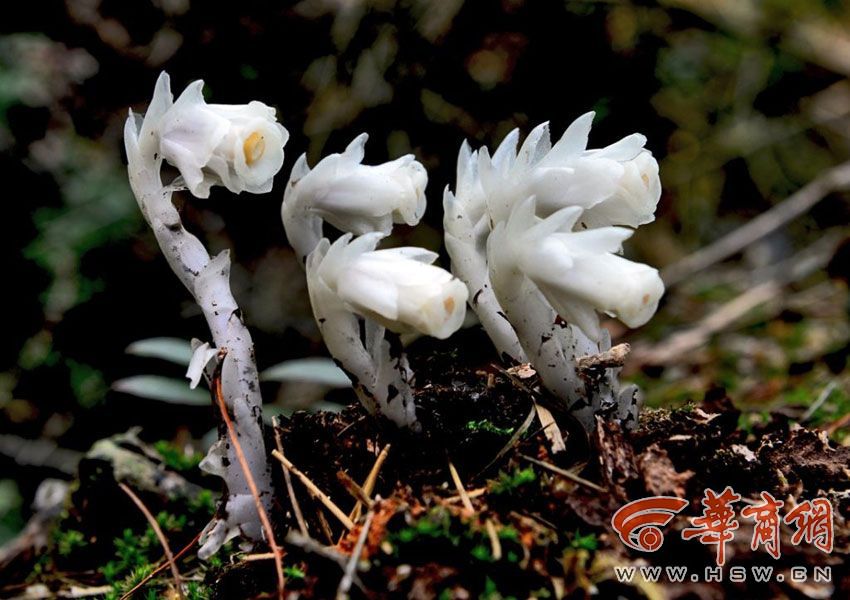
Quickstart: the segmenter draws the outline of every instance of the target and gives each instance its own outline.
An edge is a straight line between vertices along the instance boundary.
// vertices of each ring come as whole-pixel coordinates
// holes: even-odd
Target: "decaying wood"
[[[603,352],[596,354],[578,357],[576,360],[577,367],[580,372],[588,373],[597,370],[612,368],[620,368],[625,364],[625,360],[631,349],[629,343],[621,343]]]

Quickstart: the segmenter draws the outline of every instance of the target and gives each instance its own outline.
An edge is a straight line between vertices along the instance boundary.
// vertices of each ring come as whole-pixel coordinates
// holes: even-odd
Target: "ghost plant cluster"
[[[370,413],[382,415],[400,426],[417,426],[412,387],[413,373],[395,334],[412,331],[445,339],[463,324],[467,298],[467,287],[445,270],[432,265],[438,254],[421,248],[410,247],[375,249],[390,233],[394,223],[417,224],[425,212],[427,175],[423,166],[410,155],[376,166],[362,164],[367,134],[361,134],[341,153],[325,157],[311,171],[303,154],[296,163],[284,195],[282,218],[288,239],[306,267],[308,287],[314,314],[328,349],[351,379],[358,397]],[[332,243],[324,236],[324,221],[345,233]]]
[[[622,242],[633,234],[633,228],[652,221],[661,190],[657,162],[644,147],[645,137],[636,133],[602,149],[586,149],[594,113],[586,113],[571,124],[556,145],[551,146],[547,122],[535,128],[517,150],[519,133],[514,129],[491,157],[486,147],[473,152],[465,142],[460,150],[455,193],[447,188],[444,195],[445,240],[454,273],[468,285],[472,307],[500,353],[515,361],[532,363],[547,390],[566,402],[575,416],[588,428],[593,426],[595,415],[612,415],[626,422],[636,417],[636,388],[629,386],[620,391],[615,367],[595,374],[580,374],[576,358],[595,355],[610,349],[610,334],[599,326],[598,312],[615,317],[631,328],[645,324],[654,313],[664,289],[657,270],[619,257]]]
[[[599,324],[598,312],[614,316],[630,327],[644,324],[655,311],[664,288],[656,270],[620,257],[621,244],[637,226],[651,221],[660,193],[657,165],[638,134],[596,151],[586,149],[592,114],[577,119],[554,146],[550,145],[547,124],[535,128],[517,151],[518,131],[512,132],[491,157],[485,147],[473,152],[465,142],[460,151],[455,192],[445,191],[445,238],[454,274],[433,265],[436,253],[417,247],[380,248],[396,224],[417,225],[425,212],[427,173],[411,154],[380,165],[363,164],[367,135],[357,136],[342,153],[329,155],[310,168],[304,155],[297,160],[286,188],[281,213],[287,237],[304,267],[315,318],[330,353],[352,381],[357,396],[368,411],[403,427],[417,428],[413,374],[397,334],[416,332],[445,340],[462,326],[468,301],[505,360],[532,363],[545,387],[568,405],[587,428],[597,414],[626,420],[636,412],[634,387],[619,390],[616,368],[604,368],[589,376],[576,366],[578,357],[598,354],[610,348],[610,336]],[[130,182],[141,209],[169,263],[202,310],[210,330],[211,342],[196,342],[188,375],[192,386],[218,372],[222,394],[263,506],[271,505],[271,484],[261,422],[261,400],[252,342],[230,288],[228,251],[211,257],[198,238],[185,229],[171,199],[173,191],[186,190],[199,199],[208,197],[212,186],[222,186],[234,193],[267,193],[283,163],[288,131],[275,120],[275,110],[257,101],[244,105],[206,104],[200,81],[194,82],[174,101],[167,74],[162,74],[144,118],[131,113],[124,128]],[[200,555],[205,558],[236,534],[255,541],[263,536],[248,480],[223,432],[200,467],[223,478],[228,490],[220,515],[204,530]],[[180,172],[175,181],[163,184],[161,172],[165,160]],[[342,233],[332,241],[325,223]]]

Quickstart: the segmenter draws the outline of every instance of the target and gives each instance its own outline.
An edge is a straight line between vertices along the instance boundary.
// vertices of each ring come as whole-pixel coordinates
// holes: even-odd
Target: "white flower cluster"
[[[363,404],[372,412],[379,413],[401,426],[416,426],[411,383],[413,374],[402,351],[394,351],[387,341],[385,329],[395,333],[416,332],[444,339],[459,329],[464,320],[468,292],[465,284],[446,271],[431,264],[438,255],[425,249],[409,247],[376,250],[377,244],[391,232],[394,223],[417,224],[424,214],[427,173],[411,154],[377,166],[362,165],[367,135],[362,133],[340,154],[327,155],[311,171],[303,155],[298,160],[287,184],[281,215],[290,243],[305,264],[314,314],[329,351],[349,375]],[[346,233],[332,244],[324,236],[323,227],[325,222]],[[366,324],[367,336],[361,336],[360,320]]]
[[[593,413],[633,400],[616,398],[616,373],[607,373],[608,384],[589,390],[576,371],[575,357],[607,350],[611,339],[600,329],[598,312],[613,316],[632,328],[645,324],[655,311],[665,288],[656,269],[620,257],[622,242],[633,234],[632,228],[652,221],[661,191],[657,162],[644,147],[646,139],[637,133],[601,149],[586,149],[593,113],[586,114],[574,121],[555,145],[551,145],[547,123],[535,128],[517,151],[519,131],[510,132],[491,158],[486,147],[474,152],[464,143],[459,154],[456,193],[446,190],[444,197],[446,243],[455,273],[469,288],[472,306],[500,352],[516,360],[534,364],[545,385],[577,409],[586,426],[592,426]]]
[[[315,268],[310,268],[311,275],[322,280],[353,312],[373,319],[385,327],[396,332],[416,331],[444,340],[458,330],[464,320],[467,295],[466,286],[450,273],[431,264],[439,255],[421,248],[409,247],[374,250],[384,235],[378,231],[363,235],[352,241],[351,233],[346,234],[329,246],[321,261],[315,260]]]

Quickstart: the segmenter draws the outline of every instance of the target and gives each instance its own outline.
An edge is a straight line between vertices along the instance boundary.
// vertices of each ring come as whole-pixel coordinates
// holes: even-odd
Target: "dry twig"
[[[339,584],[336,596],[337,600],[347,599],[358,563],[362,554],[371,526],[374,515],[371,509],[367,514],[356,543],[345,569],[344,575]]]
[[[798,281],[823,268],[833,256],[842,236],[837,232],[829,232],[813,243],[789,258],[762,270],[771,278],[748,289],[708,314],[694,326],[674,334],[652,347],[635,347],[632,365],[644,364],[663,365],[673,362],[683,362],[715,335],[728,329],[755,308],[764,305],[769,306],[773,314],[777,314],[786,301],[782,293],[783,286]]]
[[[249,554],[242,557],[242,560],[248,562],[260,561],[267,560],[271,560],[275,557],[274,553],[268,552],[270,553],[263,553]]]
[[[379,475],[381,468],[388,456],[391,446],[389,443],[380,452],[362,487],[363,491],[367,497],[371,497]],[[358,501],[348,517],[355,522],[360,516],[362,508],[362,503]]]
[[[528,415],[524,421],[520,426],[512,435],[508,441],[496,455],[478,474],[479,475],[487,471],[491,467],[511,449],[518,442],[522,435],[526,432],[533,422],[536,414],[536,409],[533,405]]]
[[[838,385],[836,380],[832,380],[821,392],[813,403],[807,409],[800,419],[801,422],[806,422],[811,419],[814,414],[826,401]]]
[[[751,244],[777,230],[784,225],[807,212],[831,192],[844,189],[850,186],[850,162],[845,162],[824,172],[790,196],[764,213],[711,244],[699,250],[664,269],[662,273],[662,278],[668,288],[673,286],[697,272],[728,258],[741,251]]]
[[[348,493],[358,502],[362,503],[371,509],[373,501],[365,492],[365,490],[346,473],[343,471],[337,471],[337,480],[343,485]]]
[[[319,524],[322,531],[327,541],[328,545],[333,545],[333,532],[327,519],[323,511],[319,509],[317,509],[316,513]]]
[[[350,518],[323,492],[301,471],[284,455],[276,449],[271,454],[278,460],[302,482],[311,494],[318,500],[349,530],[353,528],[354,524]]]
[[[177,594],[181,600],[184,599],[182,587],[182,580],[172,552],[165,536],[155,517],[150,512],[141,500],[126,484],[119,482],[118,485],[138,508],[142,513],[155,533],[165,553],[168,564],[171,569]]]
[[[484,495],[487,491],[487,487],[481,487],[467,492],[467,497],[471,499],[477,498]],[[450,496],[442,500],[442,502],[447,503],[452,503],[462,501],[462,498],[459,494],[457,495]]]
[[[598,492],[607,493],[606,489],[569,471],[524,454],[519,454],[520,457],[536,465],[569,479],[574,482],[594,490]]]
[[[662,365],[672,362],[678,362],[702,346],[716,334],[726,329],[753,309],[777,297],[782,289],[776,281],[767,281],[746,291],[712,312],[693,327],[674,334],[654,347],[637,351],[636,362],[641,364]]]
[[[309,536],[309,531],[298,501],[294,491],[289,470],[281,465],[287,490],[291,505],[301,532],[304,536]],[[280,424],[279,420],[276,416],[272,421],[273,425],[276,447],[279,452],[283,455],[283,447],[279,429]]]
[[[448,460],[448,466],[451,477],[457,489],[463,505],[466,511],[473,514],[475,511],[470,498],[455,467],[450,458]]]
[[[133,594],[144,586],[149,581],[166,568],[170,566],[167,556],[159,561],[159,565],[138,583],[121,597],[120,600],[127,600],[132,597]],[[174,556],[174,560],[176,561],[183,557],[187,552],[195,546],[200,538],[201,534],[199,532],[191,541]]]
[[[485,529],[490,540],[491,546],[491,554],[493,559],[497,561],[502,558],[502,549],[498,534],[492,520],[487,518],[485,521]]]

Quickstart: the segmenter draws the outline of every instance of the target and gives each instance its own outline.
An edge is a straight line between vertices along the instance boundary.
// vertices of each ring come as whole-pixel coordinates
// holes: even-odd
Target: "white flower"
[[[495,223],[506,219],[515,205],[531,196],[536,196],[538,214],[545,217],[567,206],[581,207],[586,213],[577,221],[577,226],[585,228],[612,225],[623,225],[634,227],[652,221],[661,191],[657,162],[644,147],[646,138],[639,134],[630,135],[605,148],[587,150],[587,144],[594,113],[587,113],[574,121],[554,146],[550,143],[548,123],[541,124],[530,133],[518,152],[518,131],[514,130],[505,139],[491,158],[485,147],[478,152],[478,171],[491,219]]]
[[[344,235],[335,242],[319,257],[311,256],[307,266],[308,281],[318,278],[345,303],[351,311],[374,320],[395,332],[417,331],[444,340],[460,328],[464,319],[468,293],[465,285],[446,271],[430,264],[437,258],[437,254],[420,248],[406,247],[381,250],[374,249],[384,236],[381,232],[372,232],[352,240],[351,234]]]
[[[582,231],[571,231],[582,212],[581,207],[567,207],[542,220],[535,216],[535,198],[528,198],[514,208],[507,222],[497,224],[488,241],[488,259],[491,277],[497,296],[508,278],[524,275],[531,280],[561,317],[580,328],[592,339],[600,339],[597,311],[617,318],[630,327],[637,327],[646,323],[656,311],[664,286],[656,269],[618,256],[623,241],[632,235],[632,230],[620,227],[603,227]]]
[[[326,221],[341,231],[360,235],[370,232],[390,233],[393,223],[417,224],[424,214],[426,203],[425,190],[427,183],[427,174],[424,167],[410,154],[376,166],[361,164],[364,157],[364,147],[369,135],[364,133],[355,138],[341,154],[333,154],[324,158],[311,170],[307,164],[306,155],[300,157],[294,167],[285,192],[282,216],[290,243],[303,255],[309,254],[322,235],[322,221]]]
[[[621,225],[636,227],[653,221],[656,208],[661,196],[661,186],[658,163],[649,151],[643,149],[636,157],[621,163],[624,169],[622,176],[617,181],[617,185],[613,194],[605,200],[584,211],[579,220],[580,225],[586,228],[604,227],[610,225]]]
[[[275,109],[255,100],[243,105],[206,104],[202,94],[203,82],[197,81],[189,85],[176,101],[171,104],[171,94],[165,78],[165,87],[158,84],[152,106],[168,105],[159,118],[148,126],[150,134],[157,137],[159,148],[159,156],[177,168],[191,193],[200,198],[208,198],[211,186],[221,184],[233,192],[265,193],[271,190],[274,176],[282,166],[284,158],[284,146],[288,139],[288,131],[275,120]]]

